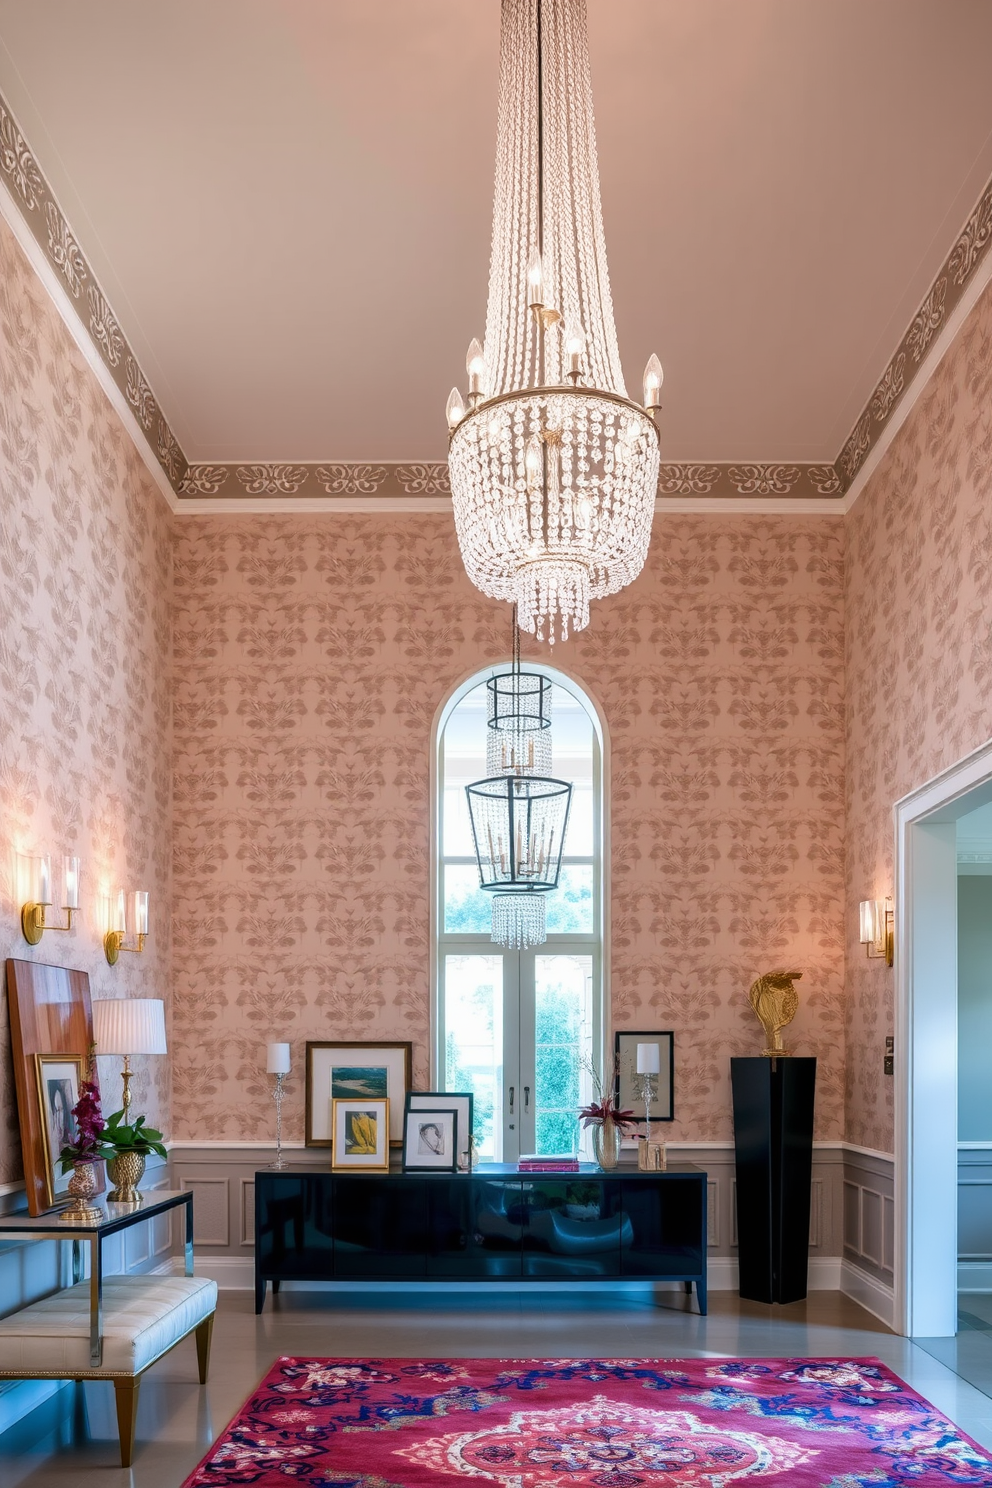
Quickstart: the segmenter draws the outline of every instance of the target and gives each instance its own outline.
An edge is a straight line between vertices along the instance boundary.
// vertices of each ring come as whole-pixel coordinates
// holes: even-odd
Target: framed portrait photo
[[[334,1146],[333,1105],[334,1100],[388,1100],[390,1113],[389,1146],[402,1146],[405,1099],[411,1082],[412,1046],[411,1042],[334,1042],[308,1041],[306,1045],[305,1085],[305,1142],[307,1146]]]
[[[458,1167],[467,1171],[472,1167],[473,1099],[473,1093],[445,1092],[410,1092],[407,1096],[407,1111],[434,1110],[454,1110],[458,1117],[457,1131],[458,1135]]]
[[[459,1154],[458,1113],[454,1108],[407,1109],[405,1114],[403,1154],[404,1171],[457,1171]]]
[[[57,1202],[66,1192],[71,1173],[60,1173],[59,1154],[63,1147],[78,1140],[78,1131],[72,1111],[79,1098],[79,1089],[83,1074],[83,1060],[80,1056],[60,1054],[35,1054],[36,1082],[45,1166],[51,1204]]]
[[[630,1032],[625,1031],[615,1034],[615,1050],[618,1060],[618,1075],[616,1096],[620,1109],[631,1109],[643,1122],[645,1106],[643,1088],[644,1076],[637,1074],[637,1048],[639,1044],[656,1045],[658,1049],[658,1072],[650,1077],[653,1082],[650,1109],[651,1121],[674,1121],[674,1033],[670,1031]]]
[[[387,1171],[389,1166],[389,1099],[349,1099],[333,1099],[332,1108],[333,1151],[331,1167],[335,1171]]]

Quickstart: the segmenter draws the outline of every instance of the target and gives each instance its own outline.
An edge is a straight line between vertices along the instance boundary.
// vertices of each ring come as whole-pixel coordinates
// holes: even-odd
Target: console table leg
[[[263,1311],[266,1296],[267,1284],[266,1280],[260,1276],[256,1276],[255,1289],[255,1313],[259,1314]]]
[[[280,1290],[281,1281],[278,1279],[273,1279],[271,1283],[274,1295],[278,1295]]]
[[[697,1301],[699,1309],[700,1315],[707,1316],[707,1285],[705,1281],[696,1281],[696,1287]]]

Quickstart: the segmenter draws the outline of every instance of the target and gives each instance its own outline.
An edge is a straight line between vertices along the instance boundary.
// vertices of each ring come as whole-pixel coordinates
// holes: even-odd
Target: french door
[[[524,1153],[578,1153],[581,1135],[576,1111],[592,1098],[592,1069],[601,1045],[598,946],[550,937],[543,946],[524,951],[505,950],[490,943],[485,949],[446,943],[440,963],[439,1008],[443,1038],[442,1085],[448,1090],[473,1091],[476,1155],[479,1160],[514,1162]]]

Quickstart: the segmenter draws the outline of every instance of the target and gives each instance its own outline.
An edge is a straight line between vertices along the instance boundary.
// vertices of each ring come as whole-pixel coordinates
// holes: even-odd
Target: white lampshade
[[[290,1044],[286,1042],[269,1042],[267,1046],[267,1073],[275,1075],[284,1075],[290,1072]]]
[[[638,1074],[660,1074],[660,1051],[657,1043],[638,1043],[636,1047],[636,1068]]]
[[[163,1001],[159,999],[124,999],[96,999],[92,1003],[94,1038],[98,1054],[109,1055],[165,1054],[167,1050]]]

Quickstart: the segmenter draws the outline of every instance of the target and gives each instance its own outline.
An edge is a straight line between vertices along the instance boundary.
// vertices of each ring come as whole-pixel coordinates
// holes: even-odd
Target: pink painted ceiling
[[[406,460],[444,457],[444,400],[485,317],[498,55],[498,0],[88,0],[0,0],[0,81],[190,460]],[[664,448],[666,460],[833,460],[992,170],[992,7],[987,0],[590,0],[590,37],[607,233],[622,355],[631,387],[654,348],[666,366]]]

